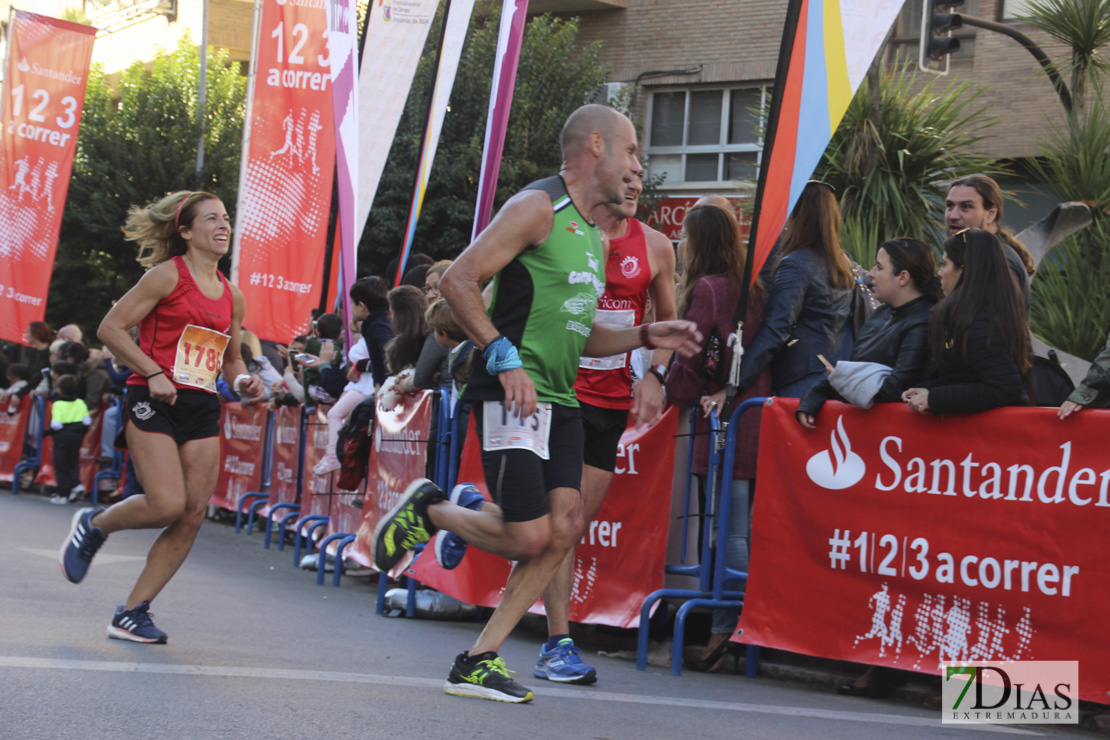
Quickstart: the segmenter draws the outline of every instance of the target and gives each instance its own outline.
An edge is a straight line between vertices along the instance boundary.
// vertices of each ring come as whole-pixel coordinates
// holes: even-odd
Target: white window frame
[[[674,181],[667,179],[661,185],[662,189],[701,188],[708,186],[720,186],[734,181],[724,177],[727,158],[720,155],[738,152],[756,154],[755,163],[757,167],[761,164],[764,142],[761,135],[755,143],[737,144],[727,144],[729,117],[732,92],[743,90],[760,90],[760,103],[765,109],[769,93],[768,84],[749,83],[718,86],[663,86],[650,89],[646,124],[647,134],[647,145],[645,149],[648,160],[648,171],[651,176],[651,159],[655,156],[681,155],[680,168],[684,179],[686,170],[686,156],[697,154],[718,154],[717,180],[699,181]],[[683,132],[685,137],[689,137],[691,93],[711,91],[718,90],[722,97],[720,129],[720,142],[715,145],[689,145],[657,146],[652,142],[655,93],[685,92],[685,99]]]

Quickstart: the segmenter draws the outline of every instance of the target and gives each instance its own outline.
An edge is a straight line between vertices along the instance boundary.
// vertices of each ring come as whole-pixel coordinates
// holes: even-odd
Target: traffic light
[[[922,20],[920,32],[919,53],[919,66],[922,70],[934,74],[947,75],[949,56],[960,49],[960,39],[951,37],[952,31],[962,28],[962,20],[960,15],[951,11],[963,5],[963,0],[923,0]]]

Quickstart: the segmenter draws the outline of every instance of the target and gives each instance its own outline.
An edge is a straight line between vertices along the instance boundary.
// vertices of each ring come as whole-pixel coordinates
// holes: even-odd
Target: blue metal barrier
[[[326,527],[329,521],[329,517],[325,515],[310,515],[302,518],[296,525],[294,541],[295,542],[294,559],[294,567],[299,567],[301,560],[302,542],[307,540],[307,544],[305,547],[305,555],[311,554],[312,546],[311,534],[320,527]]]
[[[407,590],[405,616],[411,619],[415,614],[415,597],[417,581],[409,576],[402,575],[397,582]],[[388,575],[379,571],[375,612],[378,616],[384,614],[385,599],[388,588]],[[404,570],[408,570],[426,548],[426,544],[420,544],[413,548],[414,558]]]
[[[451,420],[450,431],[448,469],[443,491],[449,491],[456,485],[462,450],[465,440],[465,435],[463,431],[463,424],[468,421],[469,413],[465,410],[465,406],[461,399],[455,403]]]
[[[269,549],[271,541],[274,521],[273,517],[276,512],[288,509],[293,513],[285,515],[280,522],[278,550],[282,550],[284,546],[284,535],[287,522],[296,518],[301,508],[299,504],[287,503],[281,503],[275,505],[271,508],[266,520],[265,536],[264,543],[264,549]]]
[[[95,474],[91,491],[89,493],[92,506],[98,505],[101,480],[110,479],[122,479],[124,472],[124,451],[113,447],[113,452],[110,467],[99,471]],[[123,410],[122,398],[112,397],[108,406],[119,409],[120,417],[120,429],[122,429],[124,420],[122,416]],[[104,431],[102,426],[102,436]]]
[[[29,471],[37,471],[41,466],[41,459],[44,435],[44,431],[46,427],[45,406],[45,399],[39,395],[33,398],[30,408],[27,421],[28,425],[37,412],[40,423],[34,436],[31,455],[20,460],[14,469],[12,483],[12,494],[19,495],[19,479],[23,473]]]
[[[659,589],[646,598],[641,609],[637,646],[637,669],[646,670],[651,606],[662,598],[686,600],[676,615],[671,664],[671,674],[681,675],[686,618],[691,610],[698,607],[719,608],[739,608],[743,606],[744,591],[725,591],[725,583],[732,580],[746,581],[748,573],[726,568],[724,555],[727,542],[731,497],[725,486],[731,487],[732,473],[735,462],[735,445],[740,419],[745,412],[763,405],[765,398],[754,398],[743,401],[732,413],[724,441],[723,462],[718,442],[721,431],[720,421],[715,413],[710,419],[712,437],[709,458],[706,499],[707,507],[712,507],[714,501],[720,501],[716,511],[702,515],[702,542],[699,565],[667,565],[665,573],[698,577],[699,589]],[[757,646],[746,646],[746,676],[754,677],[758,669],[759,651]],[[683,554],[685,558],[686,524],[690,516],[690,475],[688,472],[684,513]],[[713,532],[713,519],[717,522],[715,538]],[[691,437],[690,449],[692,462],[693,441]],[[692,415],[691,426],[692,431],[696,420]],[[718,489],[721,495],[713,495]]]
[[[260,482],[259,491],[242,493],[237,505],[235,529],[236,534],[240,532],[245,502],[253,501],[250,507],[247,524],[247,532],[248,536],[253,532],[255,515],[258,509],[267,503],[272,479],[273,451],[275,428],[275,414],[272,410],[267,412],[264,440],[264,446],[262,464],[262,473]]]
[[[334,541],[339,540],[334,558],[334,572],[333,587],[339,587],[342,570],[342,551],[356,539],[356,535],[345,533],[334,533],[324,538],[319,544],[318,551],[319,555],[317,573],[317,585],[324,585],[327,555],[327,545]]]
[[[436,405],[437,421],[437,436],[435,442],[435,458],[434,481],[442,490],[449,491],[447,486],[453,435],[453,419],[450,398],[451,394],[450,389],[440,388],[437,392],[438,401]]]

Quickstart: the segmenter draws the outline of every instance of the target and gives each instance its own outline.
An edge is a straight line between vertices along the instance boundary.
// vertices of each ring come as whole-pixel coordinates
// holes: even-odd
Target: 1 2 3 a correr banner
[[[9,30],[0,145],[0,220],[5,226],[0,232],[0,339],[22,342],[28,323],[44,319],[63,210],[71,175],[96,28],[22,11],[15,11]]]
[[[833,401],[825,405],[815,432],[795,422],[796,399],[772,399],[763,410],[749,580],[736,640],[824,657],[936,673],[942,661],[1014,660],[1080,661],[1080,698],[1105,703],[1110,685],[1109,655],[1101,621],[1110,606],[1110,542],[1104,534],[1110,519],[1110,462],[1105,453],[1105,431],[1110,412],[1088,410],[1060,422],[1052,408],[1005,408],[976,415],[919,416],[900,404],[879,404],[867,411]]]

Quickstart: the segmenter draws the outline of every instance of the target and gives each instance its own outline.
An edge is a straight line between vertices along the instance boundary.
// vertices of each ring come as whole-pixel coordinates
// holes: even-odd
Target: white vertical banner
[[[338,217],[337,225],[340,247],[340,298],[344,309],[346,346],[351,348],[349,288],[356,278],[357,259],[356,210],[358,187],[355,174],[358,170],[359,139],[358,90],[355,71],[357,60],[357,19],[356,0],[330,0],[327,4],[328,34],[328,46],[331,71],[337,165]]]
[[[441,133],[446,112],[459,64],[474,5],[474,0],[448,0],[445,24],[440,50],[437,73],[433,85],[432,95],[418,167],[418,171],[409,213],[404,244],[398,266],[395,284],[399,284],[405,270]]]
[[[359,130],[358,204],[356,237],[360,238],[366,223],[411,85],[440,0],[393,0],[389,4],[372,3],[360,68],[358,101],[361,124]]]

